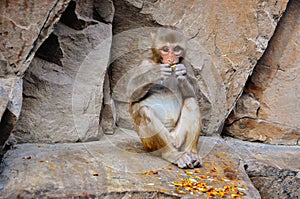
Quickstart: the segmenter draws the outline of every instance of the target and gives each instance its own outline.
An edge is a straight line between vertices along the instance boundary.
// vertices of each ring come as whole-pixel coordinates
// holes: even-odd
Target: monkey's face
[[[184,49],[178,45],[166,45],[160,48],[159,49],[159,53],[161,57],[161,62],[164,64],[171,64],[169,65],[177,64],[179,62],[179,58],[183,55]]]

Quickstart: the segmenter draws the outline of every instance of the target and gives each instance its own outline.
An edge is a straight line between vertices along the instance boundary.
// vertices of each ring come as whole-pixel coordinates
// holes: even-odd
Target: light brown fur
[[[184,52],[180,58],[179,63],[184,63],[187,68],[187,74],[184,78],[184,85],[188,85],[190,87],[178,86],[181,82],[174,77],[178,90],[176,96],[182,96],[178,98],[171,97],[175,94],[167,90],[161,93],[150,93],[139,100],[131,104],[130,109],[135,126],[135,128],[144,146],[150,150],[158,152],[164,159],[177,165],[181,168],[193,168],[201,165],[202,163],[197,150],[198,141],[202,127],[200,111],[197,101],[192,95],[185,95],[186,91],[181,89],[189,89],[194,86],[190,83],[189,78],[194,77],[188,65],[184,61]],[[163,31],[159,31],[153,40],[152,52],[153,54],[151,60],[159,66],[161,63],[161,57],[158,49],[164,45],[180,45],[184,50],[185,46],[185,42],[182,35],[173,30],[165,30]],[[161,113],[162,110],[168,112],[167,106],[180,106],[177,104],[182,104],[181,107],[175,107],[174,111],[178,117],[170,120],[174,121],[174,126],[167,125],[165,121],[170,119],[170,115]],[[156,99],[159,99],[161,103],[157,104]],[[164,97],[170,101],[163,101]],[[164,116],[169,118],[160,118]],[[163,110],[165,106],[167,110]]]

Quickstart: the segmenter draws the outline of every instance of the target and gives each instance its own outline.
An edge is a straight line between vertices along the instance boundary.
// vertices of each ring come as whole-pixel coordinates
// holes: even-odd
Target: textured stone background
[[[173,27],[183,32],[187,38],[189,47],[187,57],[191,61],[199,84],[207,100],[202,103],[204,125],[202,134],[217,136],[217,141],[209,137],[202,138],[207,147],[215,147],[216,151],[205,157],[213,162],[215,154],[221,151],[231,155],[233,164],[245,169],[242,174],[251,193],[249,198],[260,198],[251,183],[258,189],[262,198],[300,198],[299,171],[300,110],[299,73],[299,28],[300,2],[296,0],[267,0],[193,1],[179,0],[175,1],[117,0],[62,0],[50,1],[2,0],[0,6],[0,119],[0,145],[8,147],[17,144],[17,148],[6,153],[1,164],[0,194],[8,198],[20,195],[26,198],[48,196],[59,197],[86,196],[85,188],[89,189],[92,196],[124,196],[141,197],[156,192],[159,197],[182,197],[163,186],[133,188],[128,185],[144,178],[138,175],[133,177],[99,166],[99,173],[106,175],[113,172],[110,181],[85,177],[90,168],[84,164],[94,163],[85,147],[85,143],[95,147],[98,151],[95,157],[98,161],[111,160],[111,164],[116,167],[132,158],[141,159],[139,155],[127,154],[119,155],[108,146],[110,139],[116,141],[114,145],[127,145],[133,141],[119,132],[121,128],[132,129],[132,122],[128,110],[128,101],[124,97],[126,91],[117,85],[127,71],[134,69],[149,52],[150,34],[159,27]],[[43,152],[44,158],[65,165],[68,169],[61,170],[41,167],[40,162],[24,161],[24,152],[38,157],[41,149],[36,145],[49,144]],[[267,145],[252,144],[229,139],[225,140],[219,135],[233,137],[241,140],[263,142]],[[142,148],[136,141],[130,150],[137,152]],[[162,161],[147,154],[149,162],[158,163]],[[53,179],[38,177],[47,174],[57,172]],[[64,179],[75,179],[72,173],[77,173],[80,180],[71,180],[69,185]],[[94,183],[107,183],[107,187],[94,186]],[[140,169],[147,169],[147,165],[140,164]],[[73,163],[73,155],[77,153],[77,159]],[[128,168],[133,169],[136,165],[128,164]],[[218,146],[226,143],[226,148]],[[72,187],[78,187],[79,192]],[[33,178],[27,176],[38,176]]]
[[[232,116],[228,118],[229,124],[226,130],[229,134],[244,140],[254,140],[274,144],[299,145],[300,135],[300,117],[299,113],[300,107],[300,79],[299,75],[300,71],[299,64],[300,59],[299,56],[300,25],[299,21],[300,13],[300,1],[290,1],[286,12],[280,21],[274,34],[269,43],[265,53],[262,58],[258,62],[242,96],[237,103]]]

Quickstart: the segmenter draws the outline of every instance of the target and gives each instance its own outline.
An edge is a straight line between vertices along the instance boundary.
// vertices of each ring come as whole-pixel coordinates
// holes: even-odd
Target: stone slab
[[[144,198],[152,196],[160,198],[207,198],[209,193],[191,194],[184,188],[175,184],[189,178],[196,183],[206,183],[208,188],[212,190],[226,186],[237,186],[245,199],[261,198],[259,194],[252,184],[244,170],[242,162],[232,147],[221,138],[201,137],[199,147],[200,152],[203,159],[203,168],[187,170],[180,169],[158,157],[151,154],[145,150],[135,132],[122,129],[113,135],[105,135],[100,141],[85,143],[53,144],[21,144],[6,153],[3,159],[0,186],[0,193],[3,198],[15,198],[19,197],[28,198],[80,198],[85,197],[96,198],[120,198],[124,197],[137,198]],[[225,198],[232,196],[227,194]]]

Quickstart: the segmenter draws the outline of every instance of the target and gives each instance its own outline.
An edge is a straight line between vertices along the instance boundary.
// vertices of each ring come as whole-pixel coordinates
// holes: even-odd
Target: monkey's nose
[[[171,50],[167,53],[170,55],[175,55],[175,52],[172,50]]]

